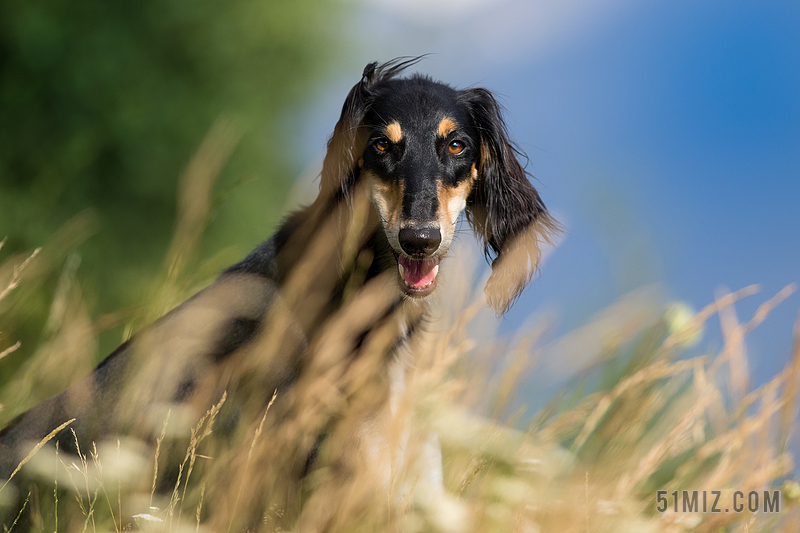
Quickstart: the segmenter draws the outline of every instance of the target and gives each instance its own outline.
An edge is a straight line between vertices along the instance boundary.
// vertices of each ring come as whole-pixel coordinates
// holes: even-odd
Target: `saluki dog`
[[[86,378],[19,416],[0,435],[0,478],[7,478],[35,443],[69,420],[74,433],[64,430],[55,437],[64,453],[75,449],[75,440],[89,442],[124,433],[154,442],[164,422],[164,405],[172,409],[171,425],[183,414],[191,421],[211,409],[219,436],[214,457],[223,457],[225,445],[234,448],[218,472],[218,487],[235,486],[241,477],[255,471],[258,478],[242,498],[260,502],[281,479],[326,479],[334,491],[351,479],[361,463],[397,460],[379,413],[391,412],[413,358],[414,336],[427,322],[430,299],[447,264],[461,213],[484,245],[493,270],[485,288],[487,301],[499,315],[507,310],[538,268],[542,247],[558,229],[528,177],[509,138],[498,102],[489,90],[478,88],[459,90],[421,75],[400,76],[416,59],[367,64],[360,81],[350,90],[328,146],[322,169],[319,196],[311,205],[290,215],[271,237],[213,283],[118,348]],[[237,431],[258,421],[276,389],[276,400],[267,421],[270,444],[254,454]],[[441,486],[441,458],[434,439],[421,453],[421,477]],[[391,482],[391,465],[377,464],[371,469],[385,486]],[[317,512],[316,524],[331,519]],[[248,503],[237,500],[240,514]]]

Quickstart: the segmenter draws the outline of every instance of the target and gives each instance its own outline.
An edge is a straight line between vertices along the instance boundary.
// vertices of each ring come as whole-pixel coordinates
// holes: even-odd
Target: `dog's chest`
[[[362,421],[354,442],[357,452],[366,468],[377,475],[379,484],[399,498],[406,498],[411,490],[409,482],[431,484],[435,492],[442,487],[441,454],[437,437],[415,426],[413,405],[409,393],[411,374],[416,367],[416,337],[419,333],[418,323],[411,325],[406,321],[401,321],[401,341],[395,345],[385,368],[386,400],[381,408]]]

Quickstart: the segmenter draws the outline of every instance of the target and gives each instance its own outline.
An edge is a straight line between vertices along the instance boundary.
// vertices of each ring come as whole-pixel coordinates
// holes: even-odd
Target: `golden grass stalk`
[[[42,248],[36,248],[29,256],[18,265],[14,267],[11,277],[6,286],[0,293],[0,301],[4,298],[13,290],[17,288],[22,278],[22,273],[27,266],[31,263],[37,255],[41,252]],[[4,238],[3,243],[6,242]]]
[[[28,462],[37,454],[40,449],[44,446],[62,430],[75,421],[74,418],[65,422],[50,432],[48,435],[38,442],[28,454],[11,473],[8,480],[0,487],[0,492],[2,492],[8,484],[21,469]]]

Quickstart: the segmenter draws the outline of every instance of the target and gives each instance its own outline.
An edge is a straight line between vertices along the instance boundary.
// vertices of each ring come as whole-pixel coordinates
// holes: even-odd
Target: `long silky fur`
[[[544,243],[552,244],[555,237],[561,230],[559,225],[548,213],[538,193],[528,179],[528,175],[517,158],[517,151],[510,142],[501,107],[490,91],[480,88],[463,90],[461,97],[470,110],[471,116],[480,138],[480,153],[477,182],[467,202],[466,217],[476,234],[483,241],[485,255],[492,265],[492,274],[486,286],[487,300],[498,314],[504,314],[510,307],[530,280],[537,269],[541,258],[541,248]]]

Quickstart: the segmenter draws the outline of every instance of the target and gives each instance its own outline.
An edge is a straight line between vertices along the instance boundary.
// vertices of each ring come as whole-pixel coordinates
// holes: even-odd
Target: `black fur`
[[[472,88],[459,91],[421,76],[398,80],[396,76],[422,58],[402,58],[380,65],[371,62],[364,70],[362,80],[352,88],[343,107],[341,117],[330,140],[322,174],[321,190],[346,196],[358,180],[359,169],[356,163],[369,140],[368,123],[371,113],[380,118],[387,115],[387,110],[381,109],[376,113],[375,104],[389,96],[420,87],[450,104],[447,110],[465,113],[473,131],[474,161],[478,165],[479,176],[467,203],[466,217],[476,234],[484,242],[486,257],[492,264],[494,273],[487,286],[487,299],[499,314],[505,313],[530,280],[539,264],[542,244],[549,243],[560,230],[558,223],[552,219],[518,159],[519,152],[511,143],[500,105],[490,91],[482,88]],[[504,256],[514,248],[524,252],[503,265]],[[422,105],[418,100],[397,98],[411,108]]]

